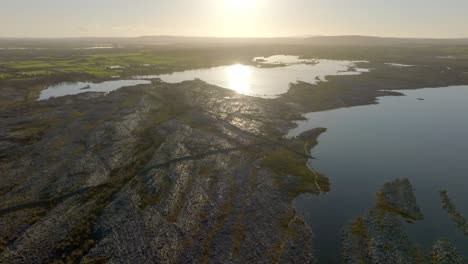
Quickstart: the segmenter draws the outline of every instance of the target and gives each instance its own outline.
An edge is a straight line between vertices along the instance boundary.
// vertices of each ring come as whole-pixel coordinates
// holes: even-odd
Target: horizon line
[[[268,37],[264,36],[258,37],[245,36],[247,37],[233,36],[232,37],[226,36],[214,36],[192,35],[171,35],[164,34],[160,35],[151,35],[129,36],[76,36],[54,37],[18,37],[0,36],[0,39],[51,39],[49,40],[58,39],[76,39],[109,38],[115,38],[126,39],[139,38],[162,37],[185,38],[202,38],[209,39],[207,38],[218,39],[295,39],[305,39],[325,37],[365,37],[370,38],[393,39],[416,39],[439,40],[447,40],[468,39],[468,36],[462,37],[407,37],[385,36],[366,35],[354,34],[330,35],[320,35],[308,34],[288,36],[276,36]]]

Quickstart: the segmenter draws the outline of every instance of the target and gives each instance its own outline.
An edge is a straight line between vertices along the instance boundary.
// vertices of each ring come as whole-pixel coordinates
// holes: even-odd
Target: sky
[[[225,37],[271,37],[313,35],[365,35],[395,37],[420,37],[447,38],[468,37],[468,0],[300,0],[114,0],[0,0],[0,37],[124,37],[156,35],[210,36]]]

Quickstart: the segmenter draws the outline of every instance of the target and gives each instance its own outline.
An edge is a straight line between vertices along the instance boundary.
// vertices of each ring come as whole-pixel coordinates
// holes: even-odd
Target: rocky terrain
[[[377,205],[362,216],[357,218],[348,226],[344,232],[343,256],[346,263],[425,263],[420,259],[420,253],[415,245],[409,239],[402,227],[400,217],[412,216],[408,219],[422,219],[422,213],[415,203],[416,199],[412,190],[412,186],[408,180],[404,179],[385,184],[377,195]]]
[[[300,114],[284,105],[271,105],[264,99],[246,97],[197,81],[173,85],[155,81],[152,85],[124,88],[105,96],[99,93],[86,93],[11,107],[1,113],[0,136],[0,166],[2,173],[0,195],[0,263],[276,263],[314,263],[312,232],[291,206],[291,199],[299,192],[319,193],[329,189],[326,177],[311,174],[305,165],[310,153],[303,151],[305,143],[313,147],[316,137],[325,130],[318,129],[291,140],[282,139],[282,135],[291,127],[291,120],[300,119]],[[280,162],[284,158],[289,162]]]
[[[432,253],[431,258],[432,263],[443,264],[459,264],[466,263],[466,261],[464,261],[462,256],[458,253],[457,249],[453,246],[451,242],[447,240],[438,240],[434,245],[432,249]]]
[[[410,239],[402,225],[402,220],[409,222],[419,221],[423,219],[423,215],[417,204],[412,185],[408,179],[399,179],[385,184],[377,194],[376,201],[376,206],[357,218],[344,230],[343,247],[343,253],[344,263],[350,264],[373,263],[377,264],[394,263],[406,263],[410,264],[421,263],[443,264],[448,263],[466,263],[466,259],[464,259],[450,241],[446,240],[440,240],[435,242],[431,252],[428,254],[421,249]]]

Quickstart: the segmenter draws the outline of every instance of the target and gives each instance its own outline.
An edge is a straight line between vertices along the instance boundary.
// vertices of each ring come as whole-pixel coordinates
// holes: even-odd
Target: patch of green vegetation
[[[310,171],[306,164],[307,163],[307,159],[296,154],[285,148],[279,148],[267,154],[263,161],[263,166],[269,167],[276,173],[280,175],[290,175],[300,179],[299,183],[295,182],[289,183],[282,178],[278,179],[281,185],[288,185],[289,192],[293,194],[302,192],[321,193],[321,188],[318,182],[319,178]]]
[[[83,129],[87,131],[90,131],[94,129],[100,125],[102,123],[100,122],[87,122],[83,125]]]
[[[305,154],[310,155],[311,155],[311,149],[318,144],[318,140],[317,139],[320,134],[325,132],[327,130],[323,128],[319,128],[321,129],[316,129],[314,130],[304,138],[302,139],[305,141],[303,146],[304,152]]]
[[[73,119],[77,119],[83,116],[84,114],[85,113],[76,110],[74,111],[73,111],[69,114],[69,118]]]
[[[455,69],[466,69],[466,61],[468,57],[468,48],[459,45],[455,46],[448,45],[444,46],[423,45],[376,47],[363,47],[351,46],[344,48],[340,47],[297,45],[222,45],[218,47],[211,45],[189,45],[183,48],[142,47],[130,46],[121,49],[81,50],[71,49],[66,46],[56,49],[58,44],[54,44],[48,50],[2,51],[2,59],[0,63],[1,78],[18,79],[24,79],[32,76],[20,74],[36,71],[44,71],[36,74],[46,74],[48,77],[73,73],[78,74],[87,74],[98,79],[118,75],[125,76],[166,73],[198,68],[218,66],[239,63],[255,63],[251,61],[252,57],[282,54],[301,55],[301,58],[367,60],[377,64],[391,61],[405,64],[428,65],[426,66],[440,65],[441,61],[437,56],[448,56],[455,55],[458,59],[444,61],[445,65]],[[426,77],[431,75],[430,66],[426,69],[420,69]],[[109,67],[118,65],[125,67],[122,69],[113,69]],[[395,72],[403,72],[397,69],[391,70]],[[33,75],[37,78],[41,75]]]
[[[51,73],[50,71],[46,70],[30,70],[28,71],[20,72],[20,74],[27,76],[38,76],[47,75]]]
[[[447,47],[440,49],[443,51],[449,54],[458,53],[464,54],[468,54],[468,47],[464,46],[450,46],[452,47]]]
[[[30,123],[26,123],[22,125],[13,128],[6,134],[10,137],[15,141],[27,143],[32,143],[41,139],[43,135],[46,131],[48,129],[59,122],[57,119],[44,119],[36,122]]]
[[[75,73],[81,73],[100,78],[108,78],[112,76],[119,75],[127,76],[165,73],[177,70],[183,70],[205,66],[209,66],[211,63],[205,59],[201,54],[176,51],[171,52],[164,51],[137,49],[121,51],[123,50],[90,51],[68,50],[66,54],[56,51],[51,51],[45,54],[40,51],[36,51],[32,54],[14,53],[4,60],[0,62],[1,71],[0,78],[19,79],[26,79],[32,76],[37,77],[52,75],[61,75]],[[111,68],[114,66],[121,66],[121,68]]]
[[[140,100],[140,99],[136,97],[130,96],[131,97],[126,97],[125,101],[122,102],[122,106],[125,107],[131,107],[137,104],[138,100]]]
[[[25,94],[24,99],[25,102],[35,102],[40,95],[42,90],[44,89],[44,86],[40,84],[39,84],[31,87],[27,93]]]
[[[14,61],[14,64],[10,66],[11,68],[16,69],[25,70],[23,69],[42,68],[47,68],[52,67],[55,65],[49,62],[41,61],[28,60],[24,60],[22,61]],[[8,65],[6,62],[4,65]]]
[[[187,105],[187,101],[174,91],[164,91],[164,100],[160,100],[158,99],[156,103],[159,104],[157,108],[151,110],[148,116],[150,118],[149,122],[153,123],[154,125],[158,125],[162,123],[171,119],[179,118],[187,113],[190,107]]]
[[[303,136],[288,143],[288,145],[277,148],[267,154],[262,161],[262,165],[271,169],[278,175],[277,181],[281,186],[286,188],[291,197],[295,197],[301,193],[315,193],[328,192],[330,188],[329,179],[309,168],[307,164],[310,153],[309,149],[317,144],[317,137],[326,130],[324,129],[316,129],[307,134],[307,137]],[[293,176],[295,179],[288,179],[287,175]]]
[[[14,77],[13,76],[13,75],[6,73],[1,73],[0,71],[0,79],[6,79]]]

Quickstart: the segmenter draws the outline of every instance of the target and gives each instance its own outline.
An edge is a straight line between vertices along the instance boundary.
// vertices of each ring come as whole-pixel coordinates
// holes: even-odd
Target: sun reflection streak
[[[226,72],[228,80],[228,84],[230,89],[234,90],[239,93],[245,94],[249,92],[251,88],[250,82],[251,70],[248,66],[243,65],[239,64],[235,64],[237,65],[233,65],[226,68]]]

